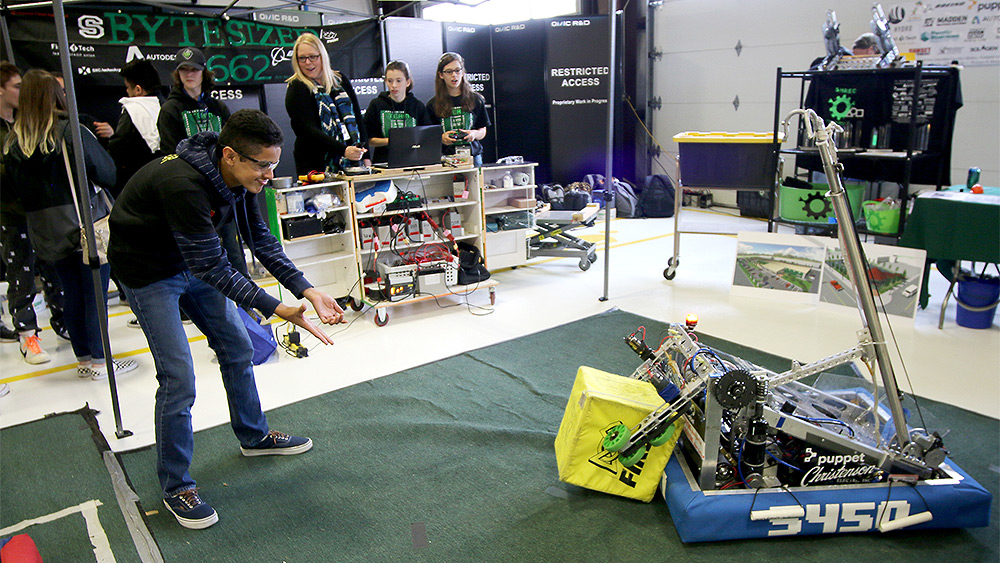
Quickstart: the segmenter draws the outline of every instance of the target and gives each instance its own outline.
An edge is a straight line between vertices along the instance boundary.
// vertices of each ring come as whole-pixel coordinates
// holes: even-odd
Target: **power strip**
[[[293,356],[299,358],[308,357],[308,348],[300,344],[300,336],[298,332],[293,330],[283,336],[283,344],[285,349]]]

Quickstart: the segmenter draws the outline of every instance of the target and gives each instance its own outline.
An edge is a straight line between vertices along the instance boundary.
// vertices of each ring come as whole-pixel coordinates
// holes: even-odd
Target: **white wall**
[[[859,34],[869,31],[872,3],[865,0],[668,0],[654,12],[654,45],[664,54],[654,68],[654,96],[662,97],[663,109],[655,112],[653,133],[666,149],[676,154],[677,146],[670,138],[681,131],[771,131],[773,122],[776,69],[781,66],[786,71],[805,70],[815,58],[826,54],[821,31],[827,9],[835,9],[840,25],[841,43],[848,49]],[[983,185],[1000,186],[1000,69],[996,66],[973,66],[962,69],[961,78],[964,105],[958,112],[953,140],[952,183],[964,183],[969,166],[981,167]],[[782,85],[782,118],[798,104],[799,80],[786,79]],[[673,160],[660,156],[660,162],[674,174]],[[740,107],[735,111],[732,102],[739,95]],[[741,55],[734,49],[739,41],[742,45]],[[882,4],[888,11],[892,3]]]

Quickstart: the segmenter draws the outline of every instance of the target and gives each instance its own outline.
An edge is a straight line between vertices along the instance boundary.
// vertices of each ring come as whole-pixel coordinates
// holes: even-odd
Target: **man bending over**
[[[266,269],[298,299],[309,299],[323,324],[335,324],[343,321],[343,311],[332,297],[314,288],[285,255],[278,240],[267,229],[254,198],[248,196],[262,191],[280,157],[283,135],[277,125],[262,111],[245,109],[233,114],[220,133],[202,132],[180,142],[175,153],[154,161],[141,168],[126,185],[112,212],[109,259],[150,346],[159,382],[154,409],[158,474],[166,506],[184,528],[207,528],[219,520],[216,511],[196,492],[196,483],[189,473],[193,450],[191,410],[195,397],[195,373],[190,347],[181,321],[180,306],[190,316],[217,355],[229,406],[231,425],[245,456],[300,454],[312,448],[312,440],[270,430],[261,406],[252,368],[252,346],[235,305],[256,309],[267,318],[274,314],[310,332],[326,345],[333,342],[305,317],[306,305],[286,306],[232,268],[216,233],[224,223],[237,224],[240,235]]]

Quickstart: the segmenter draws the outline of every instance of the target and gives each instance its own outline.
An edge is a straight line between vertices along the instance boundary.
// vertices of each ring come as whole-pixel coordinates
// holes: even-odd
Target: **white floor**
[[[493,274],[500,283],[492,309],[485,289],[471,295],[467,304],[442,309],[433,301],[389,308],[389,325],[378,329],[373,322],[373,312],[348,313],[351,324],[328,330],[336,344],[323,347],[313,337],[305,340],[310,356],[301,360],[281,354],[256,370],[258,387],[266,410],[483,346],[525,335],[614,308],[669,322],[681,322],[689,312],[700,315],[699,329],[706,333],[803,362],[812,361],[854,346],[861,321],[858,312],[844,307],[784,303],[766,299],[730,295],[736,247],[736,236],[682,234],[680,263],[675,280],[666,281],[662,274],[673,249],[673,219],[618,219],[611,223],[610,275],[606,302],[599,299],[604,293],[604,222],[573,233],[601,243],[598,262],[587,272],[578,269],[578,259],[534,259],[528,266]],[[0,345],[0,382],[8,382],[12,393],[0,399],[0,426],[5,427],[35,420],[51,413],[75,410],[87,404],[100,411],[99,423],[114,451],[126,451],[153,443],[152,416],[156,374],[141,331],[127,327],[130,311],[110,300],[110,337],[115,356],[138,359],[140,368],[117,379],[122,427],[133,435],[119,438],[108,383],[77,379],[71,346],[48,330],[42,333],[42,344],[52,356],[50,364],[27,366],[14,343]],[[943,331],[938,329],[938,314],[947,286],[943,277],[932,271],[930,305],[912,320],[895,316],[889,320],[907,371],[894,364],[901,390],[1000,418],[1000,327],[980,330],[958,327],[955,322],[956,304],[950,302]],[[192,326],[188,328],[199,377],[194,423],[199,430],[228,422],[222,385],[205,340]],[[739,230],[766,231],[766,223],[732,216],[733,210],[684,210],[683,231],[707,229],[733,233]],[[579,364],[587,364],[589,350],[596,346],[623,346],[622,335],[608,334],[605,342],[580,343]],[[278,429],[308,435],[307,426]],[[629,374],[636,364],[621,366],[621,374]],[[574,374],[567,374],[567,396]],[[441,305],[459,302],[442,298]]]

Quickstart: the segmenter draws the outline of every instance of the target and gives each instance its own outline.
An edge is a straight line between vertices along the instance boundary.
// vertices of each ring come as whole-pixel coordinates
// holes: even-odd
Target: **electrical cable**
[[[772,454],[769,450],[765,449],[766,453],[775,461],[779,463],[799,472],[804,472],[803,470],[791,464],[784,461]]]
[[[746,480],[742,472],[742,455],[745,443],[745,437],[740,442],[740,446],[738,451],[737,466],[738,473],[742,482],[746,483]]]
[[[792,414],[793,417],[803,420],[820,424],[825,423],[836,424],[845,427],[849,432],[849,437],[853,438],[855,435],[854,429],[848,424],[839,420],[831,418],[813,418]]]
[[[890,321],[883,302],[880,293],[876,292],[882,310],[882,314],[889,331],[890,337],[895,347],[904,376],[910,389],[910,396],[915,404],[922,428],[927,428],[926,424],[924,420],[920,406],[920,402],[917,397],[914,390],[901,352]]]

